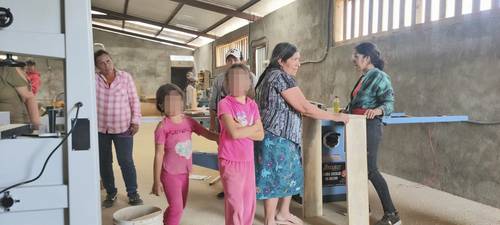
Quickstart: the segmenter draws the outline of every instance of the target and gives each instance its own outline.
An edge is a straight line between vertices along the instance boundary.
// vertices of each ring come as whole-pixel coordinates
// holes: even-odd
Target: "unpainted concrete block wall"
[[[104,44],[106,50],[112,55],[116,68],[127,71],[132,74],[138,90],[138,94],[142,96],[150,96],[155,94],[156,90],[160,85],[171,81],[171,66],[170,55],[193,55],[193,51],[186,49],[161,44],[107,32],[93,29],[94,43],[100,43]],[[42,86],[38,98],[39,102],[45,105],[50,103],[53,98],[59,93],[64,91],[64,61],[39,57],[31,58],[37,63],[37,69],[41,72]],[[88,75],[93,77],[93,74]]]

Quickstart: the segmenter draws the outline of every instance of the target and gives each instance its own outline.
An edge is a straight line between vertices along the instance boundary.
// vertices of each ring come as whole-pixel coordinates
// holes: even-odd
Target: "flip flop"
[[[287,221],[275,220],[276,225],[295,225],[289,221]]]
[[[289,217],[284,219],[285,220],[279,219],[276,216],[275,219],[276,223],[280,225],[303,225],[303,221],[299,218],[296,216],[292,214],[291,213]]]
[[[303,225],[303,221],[298,217],[292,214],[290,214],[290,218],[288,218],[288,221],[290,221],[295,224],[299,225]]]

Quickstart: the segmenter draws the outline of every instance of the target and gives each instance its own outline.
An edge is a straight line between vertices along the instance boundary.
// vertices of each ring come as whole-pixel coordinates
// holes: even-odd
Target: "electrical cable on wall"
[[[37,180],[41,177],[44,172],[49,160],[52,156],[61,146],[73,132],[76,124],[77,124],[79,112],[80,108],[84,105],[82,104],[84,103],[78,102],[73,106],[77,107],[75,118],[70,130],[67,134],[61,141],[51,152],[46,159],[42,168],[40,172],[35,178],[12,185],[0,191],[0,195],[1,194],[13,188],[26,184],[31,183]]]

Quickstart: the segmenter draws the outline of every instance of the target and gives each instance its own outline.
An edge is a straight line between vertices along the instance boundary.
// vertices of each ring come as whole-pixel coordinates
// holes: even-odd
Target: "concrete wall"
[[[41,74],[41,87],[37,95],[37,101],[43,105],[51,104],[52,100],[60,93],[64,92],[64,65],[63,60],[58,60],[40,57],[36,57],[32,58],[28,58],[32,60],[36,63],[36,68]],[[20,60],[24,61],[28,59],[27,57],[21,57]]]
[[[94,30],[94,43],[102,43],[111,55],[117,68],[131,73],[135,81],[138,90],[138,94],[142,96],[154,95],[158,86],[171,80],[171,66],[170,55],[193,55],[193,51],[186,49],[161,44],[102,31],[98,30]],[[37,69],[41,72],[42,84],[38,99],[42,104],[49,104],[56,94],[64,91],[64,64],[62,60],[57,60],[38,57],[33,58],[37,65]],[[188,64],[192,67],[192,61]]]
[[[112,55],[117,68],[125,70],[131,73],[135,80],[138,90],[139,95],[154,95],[158,86],[171,80],[171,66],[170,55],[193,55],[193,51],[186,49],[156,43],[144,40],[129,37],[115,34],[94,29],[94,42],[104,44],[106,48]]]
[[[244,26],[234,31],[229,33],[222,37],[206,45],[202,46],[198,48],[194,51],[195,65],[195,71],[198,72],[201,70],[209,70],[214,77],[221,73],[225,71],[226,67],[216,67],[216,62],[215,58],[216,58],[215,52],[216,46],[226,44],[236,40],[246,35],[249,35],[249,26]]]
[[[330,105],[335,95],[339,96],[343,105],[347,103],[349,93],[358,78],[350,60],[353,47],[361,41],[372,41],[378,45],[387,61],[386,71],[391,75],[396,95],[395,110],[417,116],[455,114],[466,114],[475,120],[499,121],[500,104],[498,104],[500,77],[497,73],[500,69],[500,11],[493,14],[488,12],[440,21],[434,24],[425,24],[388,33],[382,33],[366,38],[344,42],[328,47],[329,54],[323,62],[319,63],[302,65],[298,75],[299,85],[309,99]],[[483,126],[461,123],[448,124],[398,125],[385,127],[384,139],[380,148],[379,165],[382,171],[496,207],[500,209],[500,174],[498,170],[500,159],[500,133],[499,126]],[[269,44],[268,57],[276,44],[283,41],[292,42],[300,48],[303,61],[320,60],[326,49],[327,33],[327,12],[328,0],[298,0],[293,3],[277,11],[250,25],[250,41],[266,37]]]
[[[201,71],[202,70],[206,70],[213,71],[212,58],[211,53],[212,55],[212,43],[208,44],[196,49],[194,53],[195,61],[195,72],[197,73]]]

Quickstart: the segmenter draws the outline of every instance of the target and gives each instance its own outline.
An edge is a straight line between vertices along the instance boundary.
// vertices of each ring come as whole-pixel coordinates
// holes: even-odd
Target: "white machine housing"
[[[97,127],[97,121],[91,23],[91,4],[89,0],[0,0],[0,7],[9,8],[14,17],[13,24],[5,28],[0,28],[0,54],[11,53],[17,55],[42,56],[64,60],[65,65],[66,125],[70,124],[76,113],[75,103],[82,102],[84,106],[80,109],[79,118],[89,119],[90,150],[73,150],[71,136],[52,157],[42,177],[35,182],[11,189],[9,193],[17,202],[7,211],[0,206],[0,225],[19,225],[43,224],[58,225],[101,225]],[[34,178],[39,172],[50,151],[60,142],[63,138],[19,138],[8,140],[0,140],[0,190],[13,184]],[[5,195],[1,193],[0,199]]]

